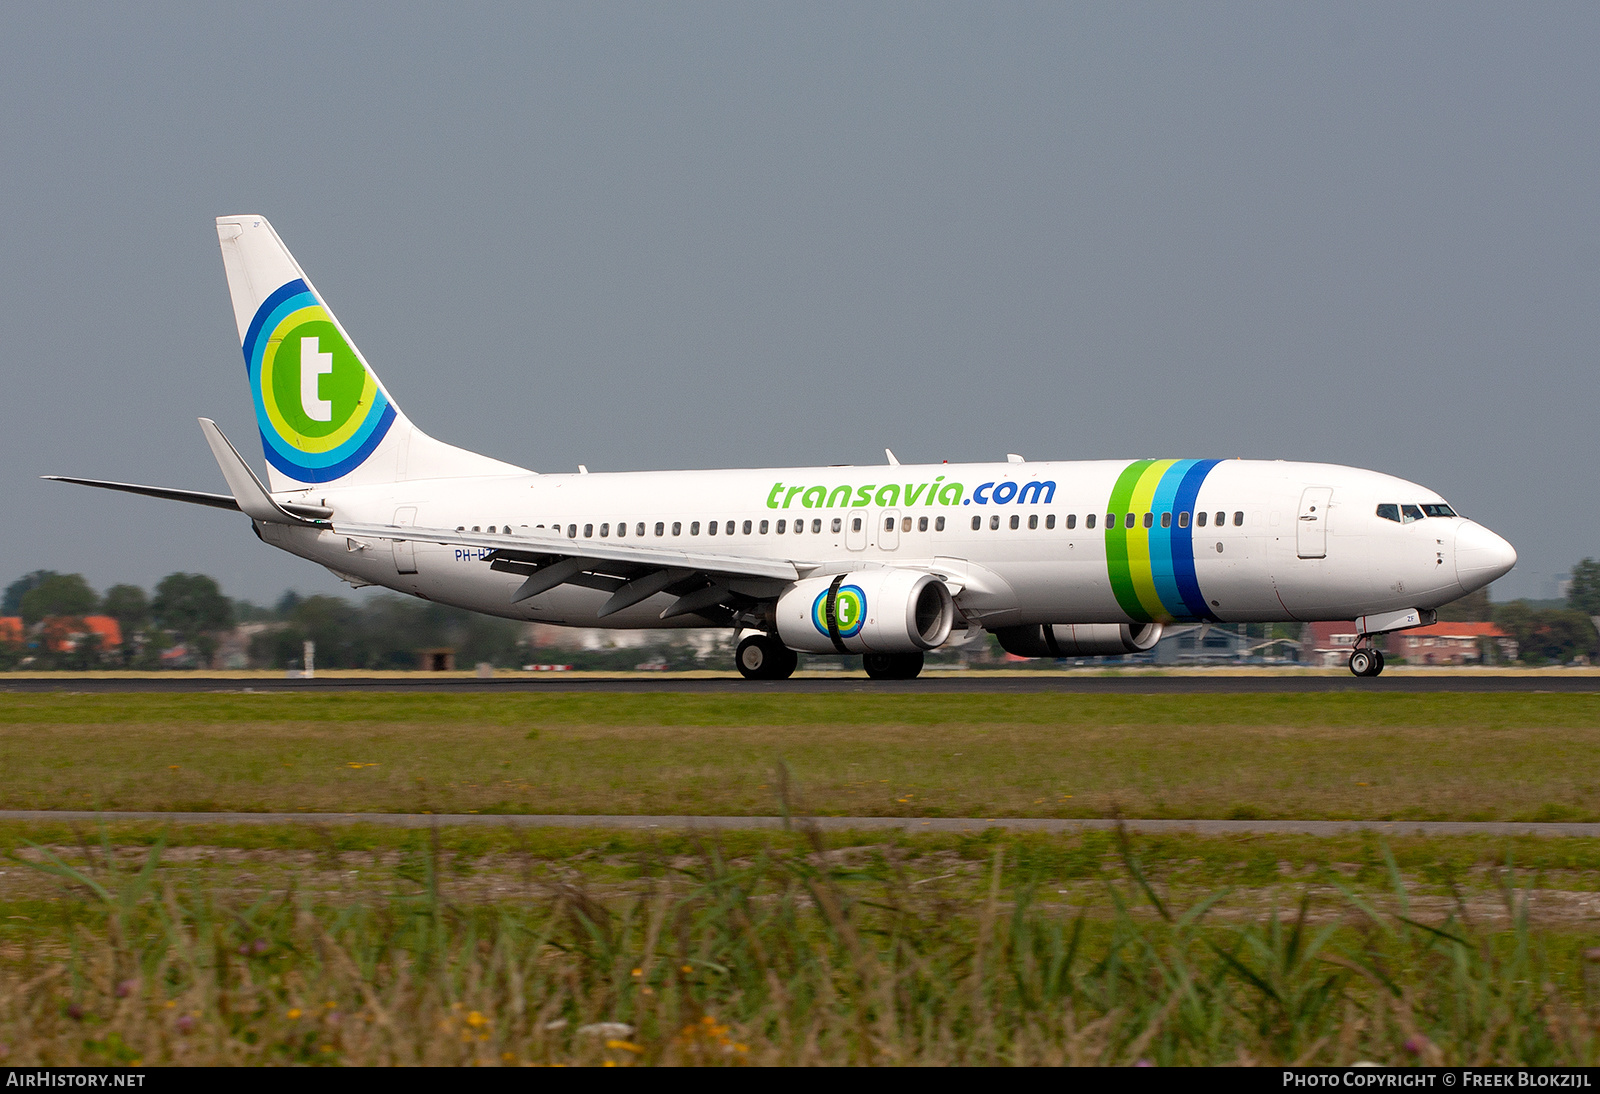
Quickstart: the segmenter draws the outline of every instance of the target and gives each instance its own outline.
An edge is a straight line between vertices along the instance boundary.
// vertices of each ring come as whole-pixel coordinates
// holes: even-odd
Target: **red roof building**
[[[1486,622],[1442,622],[1380,636],[1382,647],[1390,658],[1404,658],[1408,664],[1455,665],[1480,663],[1483,659],[1483,643],[1493,642],[1504,659],[1515,659],[1518,651],[1516,640],[1494,624]],[[1354,622],[1316,622],[1307,624],[1303,644],[1303,657],[1308,663],[1329,667],[1341,665],[1347,661],[1357,636]]]
[[[11,643],[19,643],[23,641],[25,632],[23,622],[20,617],[0,617],[0,642]]]

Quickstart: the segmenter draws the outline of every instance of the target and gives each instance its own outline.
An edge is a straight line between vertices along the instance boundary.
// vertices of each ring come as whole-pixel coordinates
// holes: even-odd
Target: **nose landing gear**
[[[1358,648],[1352,652],[1349,661],[1349,667],[1352,674],[1358,677],[1375,677],[1381,674],[1385,663],[1383,655],[1379,650]]]

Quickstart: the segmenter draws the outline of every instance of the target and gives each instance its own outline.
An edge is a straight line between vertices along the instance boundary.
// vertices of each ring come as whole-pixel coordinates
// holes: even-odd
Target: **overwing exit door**
[[[1332,488],[1320,487],[1310,487],[1303,492],[1297,522],[1297,555],[1303,559],[1318,559],[1326,557],[1327,525],[1327,515],[1332,492]]]
[[[899,547],[900,525],[900,518],[897,510],[886,510],[880,513],[878,531],[878,547],[882,550],[895,550]]]

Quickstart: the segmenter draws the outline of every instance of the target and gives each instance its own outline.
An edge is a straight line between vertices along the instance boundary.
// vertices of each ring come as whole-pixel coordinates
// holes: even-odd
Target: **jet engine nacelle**
[[[1001,628],[994,631],[1003,649],[1012,654],[1025,657],[1067,657],[1116,655],[1148,651],[1156,645],[1163,633],[1163,625],[1159,623],[1140,624],[1096,624],[1038,625]]]
[[[946,642],[956,618],[952,596],[942,579],[930,574],[911,570],[885,568],[800,580],[779,598],[776,613],[779,639],[792,650],[825,653],[909,653],[933,649]]]

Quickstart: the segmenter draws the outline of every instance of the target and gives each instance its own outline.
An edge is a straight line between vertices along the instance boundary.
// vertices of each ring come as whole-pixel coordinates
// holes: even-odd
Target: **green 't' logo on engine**
[[[858,586],[848,585],[839,588],[833,599],[834,621],[840,638],[853,637],[860,631],[866,616],[864,592]],[[814,624],[820,633],[831,636],[832,632],[827,615],[830,595],[825,591],[817,597],[813,607]]]

